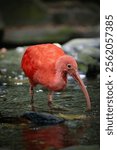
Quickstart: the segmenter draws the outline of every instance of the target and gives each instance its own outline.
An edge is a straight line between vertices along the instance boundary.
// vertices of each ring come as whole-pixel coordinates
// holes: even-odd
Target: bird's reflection
[[[34,128],[33,129],[29,128],[24,128],[22,131],[22,133],[24,144],[27,150],[43,150],[54,149],[58,149],[74,145],[76,145],[80,144],[80,138],[83,136],[85,129],[84,127],[79,128],[75,133],[69,131],[69,130],[68,126],[62,125],[53,125],[55,126],[51,126],[39,128],[38,129]]]

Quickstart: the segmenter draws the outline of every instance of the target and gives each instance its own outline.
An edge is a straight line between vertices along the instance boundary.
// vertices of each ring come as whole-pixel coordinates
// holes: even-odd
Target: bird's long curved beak
[[[77,70],[76,72],[75,70],[71,73],[70,74],[79,85],[84,94],[86,98],[87,108],[89,111],[91,108],[91,104],[89,95],[87,90],[82,80],[81,79],[79,74]]]

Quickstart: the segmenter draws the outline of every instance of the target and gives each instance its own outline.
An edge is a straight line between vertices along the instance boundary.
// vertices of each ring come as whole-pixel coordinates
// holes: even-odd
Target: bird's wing
[[[26,75],[29,77],[33,76],[33,75],[38,69],[41,72],[47,72],[45,73],[52,71],[50,72],[54,71],[56,62],[58,58],[64,55],[64,51],[60,48],[55,45],[51,44],[40,44],[42,45],[37,45],[28,47],[22,59],[22,67]]]

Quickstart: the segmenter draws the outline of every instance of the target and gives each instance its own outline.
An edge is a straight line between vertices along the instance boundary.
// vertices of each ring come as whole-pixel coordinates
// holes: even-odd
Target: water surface
[[[89,150],[93,149],[94,150],[99,150],[99,128],[100,124],[99,115],[99,110],[100,106],[99,99],[99,78],[95,79],[89,80],[85,78],[84,82],[87,87],[89,94],[91,98],[92,110],[91,112],[86,112],[86,101],[84,96],[82,92],[75,82],[72,80],[69,81],[66,90],[62,92],[58,92],[54,94],[54,104],[57,108],[50,110],[47,104],[47,98],[48,90],[38,85],[35,89],[35,94],[34,98],[35,102],[35,107],[36,105],[35,111],[40,112],[45,112],[50,113],[57,116],[65,118],[65,123],[56,125],[40,127],[38,126],[31,126],[30,122],[17,121],[17,118],[26,112],[30,112],[31,110],[29,90],[29,86],[27,78],[25,78],[20,68],[21,53],[20,55],[15,51],[11,51],[4,54],[0,54],[0,61],[1,59],[0,66],[0,117],[11,117],[11,121],[6,123],[1,121],[0,126],[0,148],[10,150],[71,150],[82,150],[84,149]],[[12,118],[16,118],[16,120],[12,120]]]

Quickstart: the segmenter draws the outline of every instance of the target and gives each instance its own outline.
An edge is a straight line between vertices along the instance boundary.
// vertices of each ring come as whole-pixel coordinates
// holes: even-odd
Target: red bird
[[[34,94],[33,89],[37,84],[41,84],[42,85],[51,91],[51,92],[49,95],[48,104],[52,103],[52,91],[59,91],[63,90],[66,86],[67,82],[67,74],[68,74],[74,78],[79,84],[86,98],[87,105],[87,109],[89,110],[91,109],[91,105],[89,95],[82,80],[80,78],[78,71],[78,67],[76,62],[74,58],[70,56],[65,54],[63,50],[57,46],[53,44],[39,44],[41,45],[36,45],[28,47],[25,52],[22,59],[21,66],[26,75],[29,79],[30,85],[30,91],[32,96],[31,101],[32,103],[33,101],[33,96]]]

